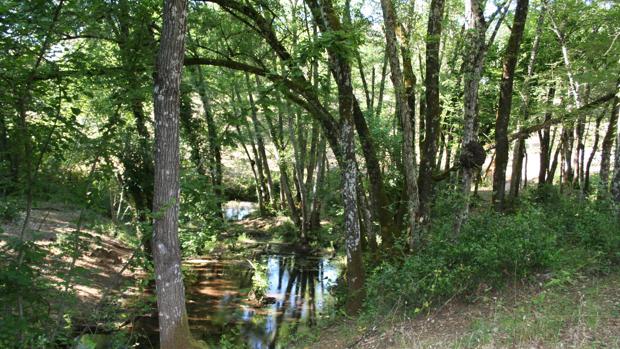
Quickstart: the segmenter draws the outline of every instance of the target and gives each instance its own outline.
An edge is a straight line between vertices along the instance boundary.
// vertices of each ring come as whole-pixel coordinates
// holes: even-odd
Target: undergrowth
[[[580,274],[610,272],[620,261],[620,235],[617,227],[618,221],[613,207],[607,203],[573,199],[559,195],[552,195],[542,202],[536,192],[527,192],[514,213],[499,214],[491,210],[483,209],[474,211],[458,237],[453,237],[452,228],[451,202],[437,203],[438,212],[434,212],[432,229],[426,233],[424,245],[415,253],[398,259],[386,260],[369,272],[367,283],[367,296],[363,318],[376,318],[398,308],[411,316],[438,305],[453,297],[470,298],[480,292],[502,287],[510,281],[527,279],[540,274],[548,275],[550,284],[564,283]]]

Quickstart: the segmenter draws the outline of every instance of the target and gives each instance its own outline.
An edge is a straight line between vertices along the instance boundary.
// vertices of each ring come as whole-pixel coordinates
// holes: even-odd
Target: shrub
[[[452,237],[452,216],[437,218],[431,231],[427,232],[428,239],[423,247],[414,254],[399,260],[384,262],[369,273],[367,284],[368,299],[365,310],[369,313],[383,313],[400,305],[406,307],[405,312],[418,312],[452,296],[472,294],[476,290],[502,286],[509,280],[522,279],[535,272],[550,269],[558,274],[565,268],[579,269],[588,268],[604,271],[620,261],[620,237],[615,226],[616,220],[612,210],[601,204],[562,199],[533,206],[529,200],[523,200],[515,214],[504,215],[488,210],[473,213],[456,241]],[[438,207],[451,207],[449,203]]]

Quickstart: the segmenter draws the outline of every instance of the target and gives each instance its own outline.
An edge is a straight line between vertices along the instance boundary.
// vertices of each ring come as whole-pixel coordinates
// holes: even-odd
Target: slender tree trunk
[[[209,97],[207,93],[207,87],[199,65],[194,72],[195,78],[195,82],[203,107],[204,118],[207,126],[207,134],[209,153],[209,168],[214,192],[219,210],[223,214],[222,206],[223,196],[223,189],[222,182],[223,178],[222,161],[221,148],[216,124],[211,110]]]
[[[546,176],[549,170],[551,146],[552,146],[550,136],[550,126],[548,126],[539,132],[540,148],[540,165],[538,179],[538,183],[540,190],[547,181]],[[545,122],[551,121],[552,113],[550,108],[552,102],[555,95],[555,87],[551,86],[548,91],[547,98],[547,110],[545,113]]]
[[[378,117],[381,116],[382,109],[383,105],[384,93],[385,89],[385,85],[387,74],[388,62],[388,58],[387,51],[384,55],[384,57],[381,74],[381,78],[379,88],[379,92],[377,106],[375,115]]]
[[[608,127],[602,143],[600,173],[599,172],[600,179],[600,183],[598,195],[599,199],[607,196],[609,184],[611,157],[611,151],[613,146],[614,138],[616,131],[617,123],[619,119],[620,107],[620,99],[617,93],[613,101]],[[616,91],[620,91],[620,79],[617,82],[617,87]]]
[[[432,181],[433,169],[435,168],[437,148],[437,141],[440,130],[440,120],[441,116],[439,75],[440,71],[440,60],[439,56],[440,50],[442,30],[442,23],[444,8],[444,0],[432,0],[430,6],[426,42],[425,96],[425,129],[424,146],[422,150],[420,166],[419,188],[420,194],[420,209],[422,222],[425,222],[430,217],[430,204],[432,193]],[[441,161],[441,151],[439,158]]]
[[[154,91],[154,103],[156,124],[155,177],[155,186],[153,211],[156,212],[154,220],[153,245],[157,300],[159,315],[160,348],[191,348],[191,340],[185,304],[185,293],[181,268],[181,257],[178,234],[179,194],[180,189],[179,180],[179,105],[180,83],[183,64],[187,9],[186,0],[165,0],[164,5],[164,20],[157,62],[157,76]]]
[[[269,204],[271,196],[271,186],[268,184],[271,177],[266,157],[266,152],[257,116],[257,110],[253,95],[252,90],[248,88],[248,99],[250,103],[253,128],[253,137],[256,148],[256,155],[255,159],[257,164],[257,169],[260,181],[261,189],[262,187],[263,200],[265,204]],[[246,82],[249,88],[251,86],[249,76],[246,72]]]
[[[506,178],[506,169],[508,161],[509,150],[508,131],[509,121],[511,112],[513,85],[514,75],[519,53],[520,45],[527,18],[529,0],[518,0],[517,3],[511,34],[509,38],[503,64],[503,72],[501,81],[497,115],[495,125],[496,157],[495,168],[493,180],[493,193],[492,200],[497,210],[503,210],[505,206],[504,198],[505,194]]]
[[[320,209],[321,205],[320,196],[320,191],[323,181],[325,170],[325,165],[326,159],[325,155],[326,151],[326,142],[324,137],[321,137],[319,144],[317,156],[317,169],[316,180],[313,185],[312,192],[312,201],[310,219],[310,230],[316,230],[320,228]]]
[[[585,170],[584,189],[585,194],[590,192],[590,173],[591,165],[598,149],[600,138],[600,125],[605,114],[604,109],[597,117],[595,123],[595,131],[594,140],[591,152],[588,159]]]
[[[620,118],[618,118],[618,114],[620,110],[617,102],[614,109],[616,114],[616,120],[615,120],[618,125],[616,125],[616,144],[615,151],[614,168],[613,175],[611,183],[611,193],[612,199],[618,207],[618,217],[620,222]]]
[[[306,234],[307,224],[309,220],[307,204],[307,195],[306,186],[303,181],[304,175],[303,167],[304,167],[303,159],[301,153],[305,151],[299,148],[302,147],[300,139],[295,134],[295,124],[294,119],[295,115],[289,106],[288,110],[289,134],[290,142],[293,146],[294,169],[296,174],[294,177],[299,196],[301,219],[299,227],[300,231],[300,236],[302,243],[306,243]]]
[[[417,238],[414,238],[417,233],[416,224],[418,213],[419,200],[418,195],[417,175],[415,149],[414,136],[414,127],[411,121],[411,112],[403,80],[403,75],[401,71],[398,52],[398,44],[396,36],[396,31],[399,25],[395,12],[394,6],[391,0],[381,0],[381,5],[384,19],[386,42],[386,50],[391,72],[391,78],[395,91],[397,107],[397,111],[402,128],[403,138],[403,158],[407,197],[407,212],[409,216],[409,222],[408,227],[411,245]]]
[[[561,141],[560,140],[560,144],[557,146],[553,156],[549,170],[547,174],[546,183],[552,186],[555,175],[559,161],[558,159],[560,154],[562,150],[563,145]],[[555,133],[551,145],[555,141]]]
[[[266,199],[267,203],[270,203],[274,196],[273,191],[273,182],[267,156],[266,150],[262,133],[262,128],[257,116],[257,111],[255,103],[253,97],[253,93],[249,90],[249,97],[251,102],[252,112],[252,119],[254,127],[254,132],[256,136],[258,150],[263,169],[265,174],[266,182]],[[248,87],[252,86],[248,73],[246,72],[245,76]]]
[[[379,226],[383,243],[389,248],[394,242],[393,233],[393,223],[388,207],[388,200],[384,189],[383,180],[375,144],[363,114],[358,103],[354,100],[354,121],[364,156],[367,174],[369,179],[370,208],[373,217],[375,217]]]
[[[180,117],[180,124],[190,149],[190,158],[199,174],[204,176],[206,173],[203,164],[200,152],[200,142],[196,130],[197,130],[196,123],[193,119],[193,113],[191,101],[190,91],[183,87],[181,88]]]
[[[482,148],[478,141],[477,129],[478,97],[479,85],[485,57],[486,24],[484,19],[482,6],[479,0],[465,0],[465,39],[463,75],[464,85],[464,115],[461,148],[461,183],[460,187],[462,198],[462,206],[457,213],[454,228],[454,235],[459,236],[463,224],[469,216],[470,194],[473,177],[477,169],[475,165],[482,161],[476,161],[473,153]]]
[[[530,89],[530,82],[533,77],[536,59],[540,43],[540,39],[542,34],[545,17],[547,3],[546,0],[542,3],[537,22],[535,36],[530,53],[526,76],[524,80],[521,94],[522,98],[521,109],[522,119],[525,123],[529,118],[531,92]],[[514,200],[518,195],[521,179],[521,175],[527,137],[522,137],[515,144],[513,154],[512,175],[510,183],[509,202]],[[542,147],[543,140],[541,138],[541,169],[539,173],[539,184],[540,182],[540,174],[543,174],[542,182],[544,182],[544,174],[548,165],[548,154],[546,158],[545,170],[542,169],[544,160],[542,156],[543,152]],[[548,137],[548,129],[547,131],[547,139]]]

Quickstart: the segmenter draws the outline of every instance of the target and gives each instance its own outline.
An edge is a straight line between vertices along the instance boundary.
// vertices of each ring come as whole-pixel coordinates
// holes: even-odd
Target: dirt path
[[[43,271],[50,278],[57,288],[61,289],[63,280],[56,275],[72,270],[74,275],[72,279],[73,287],[86,312],[101,300],[103,293],[114,292],[126,285],[133,284],[137,275],[127,268],[123,269],[126,263],[133,256],[133,250],[119,240],[88,227],[90,223],[87,218],[81,228],[79,257],[75,261],[72,268],[72,260],[65,249],[73,247],[68,240],[76,230],[81,210],[54,205],[33,209],[25,236],[26,240],[33,241],[47,253],[44,261],[49,264]],[[17,238],[20,234],[23,218],[8,223],[3,223],[0,227],[0,246],[4,246],[9,240]],[[96,217],[104,222],[103,218]]]

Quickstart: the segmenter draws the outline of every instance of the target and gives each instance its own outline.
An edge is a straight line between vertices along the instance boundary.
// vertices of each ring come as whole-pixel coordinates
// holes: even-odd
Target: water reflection
[[[257,206],[255,202],[239,201],[230,201],[225,203],[223,207],[225,218],[228,220],[241,220],[246,218],[252,213],[256,210]]]
[[[335,264],[325,257],[309,257],[304,258],[287,255],[270,255],[256,262],[266,267],[266,294],[261,301],[248,299],[252,281],[253,270],[248,263],[228,261],[212,261],[195,267],[199,274],[199,278],[195,285],[188,288],[188,311],[193,334],[217,346],[223,335],[228,339],[236,337],[248,347],[257,349],[270,348],[279,348],[278,341],[284,336],[295,332],[301,327],[314,325],[317,320],[334,302],[329,290],[336,282],[339,271]]]

